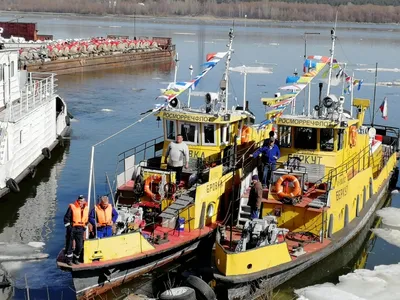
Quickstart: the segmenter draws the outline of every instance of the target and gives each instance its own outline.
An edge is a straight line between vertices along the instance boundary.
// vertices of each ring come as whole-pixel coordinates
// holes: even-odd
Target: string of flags
[[[316,76],[329,62],[331,58],[324,56],[315,55],[313,56],[308,56],[303,66],[303,71],[305,71],[303,75],[298,76],[297,71],[294,76],[288,76],[286,80],[286,85],[279,88],[280,91],[285,91],[283,95],[272,98],[265,98],[261,99],[264,104],[272,108],[269,112],[269,118],[260,123],[259,128],[263,128],[269,124],[274,123],[283,113],[286,107],[292,104],[295,100],[297,96]],[[333,61],[336,63],[336,60]]]

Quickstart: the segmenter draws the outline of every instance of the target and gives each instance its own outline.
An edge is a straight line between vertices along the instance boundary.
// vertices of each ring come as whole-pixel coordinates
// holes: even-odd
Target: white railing
[[[28,114],[33,110],[45,103],[52,100],[52,98],[55,92],[55,81],[54,74],[48,73],[29,73],[27,82],[20,92],[20,99],[12,102],[12,104],[8,106],[8,114],[9,112],[8,121],[11,122],[16,122]]]

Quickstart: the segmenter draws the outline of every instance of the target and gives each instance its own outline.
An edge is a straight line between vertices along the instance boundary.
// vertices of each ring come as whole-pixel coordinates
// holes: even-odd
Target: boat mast
[[[329,73],[328,78],[327,95],[331,94],[330,93],[331,82],[332,76],[333,62],[334,54],[334,50],[336,37],[335,33],[336,27],[336,21],[335,23],[335,28],[332,28],[331,30],[331,34],[332,44],[330,52],[331,52],[331,55],[329,63]]]
[[[373,111],[371,124],[372,128],[374,124],[375,113],[375,109],[376,95],[377,79],[378,63],[376,63],[375,74],[374,92],[373,105],[373,109],[372,109]]]
[[[247,75],[246,68],[243,64],[244,74],[244,81],[243,94],[244,92],[243,99],[243,111],[247,110],[246,109],[246,101],[247,85]]]
[[[175,65],[174,80],[174,84],[175,84],[177,80],[178,64],[179,60],[178,57],[178,53],[177,51],[174,61],[175,61]]]
[[[350,116],[353,117],[353,112],[354,96],[354,86],[352,86],[351,89],[351,95],[350,102],[351,100],[350,107]],[[353,71],[351,79],[351,83],[349,84],[353,85],[354,79],[354,71]]]
[[[231,28],[229,32],[229,42],[227,46],[228,46],[228,52],[227,56],[225,72],[221,84],[221,90],[225,90],[222,95],[225,102],[225,111],[229,110],[228,109],[228,93],[229,81],[228,77],[230,64],[231,59],[232,47],[234,35],[233,34],[233,28]]]
[[[190,109],[191,93],[192,87],[189,87],[188,96],[188,106]],[[191,80],[192,82],[193,76],[193,67],[191,64],[190,67],[189,66]]]

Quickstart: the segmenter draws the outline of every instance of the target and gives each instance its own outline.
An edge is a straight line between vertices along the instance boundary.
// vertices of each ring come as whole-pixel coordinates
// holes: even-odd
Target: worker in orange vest
[[[113,225],[116,221],[118,217],[118,213],[115,209],[110,203],[109,205],[109,200],[107,196],[101,196],[101,202],[94,207],[91,211],[89,217],[89,221],[93,226],[94,229],[97,230],[97,238],[110,237],[113,233]]]
[[[83,246],[83,240],[86,227],[88,223],[89,211],[85,198],[81,194],[74,203],[69,205],[68,209],[64,217],[64,224],[66,228],[66,245],[65,249],[66,257],[66,263],[69,265],[76,264],[80,264],[79,260],[80,256]],[[73,249],[73,241],[75,241],[75,249]]]

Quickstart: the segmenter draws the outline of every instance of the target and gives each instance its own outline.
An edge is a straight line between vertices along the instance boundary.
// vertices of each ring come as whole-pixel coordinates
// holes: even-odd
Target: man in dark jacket
[[[278,147],[274,144],[274,140],[273,139],[269,139],[269,144],[268,146],[264,146],[260,148],[251,155],[249,155],[256,158],[261,155],[262,155],[263,170],[263,185],[266,186],[269,184],[271,173],[276,167],[276,163],[280,156],[280,151]]]
[[[79,258],[83,247],[83,243],[84,235],[88,222],[89,212],[87,204],[85,198],[81,194],[77,200],[73,203],[69,205],[66,213],[64,217],[64,225],[66,229],[66,244],[65,249],[66,263],[69,265],[75,264],[79,264]],[[75,249],[73,249],[73,241],[75,241]]]
[[[259,180],[258,175],[253,175],[252,178],[252,183],[250,192],[249,196],[248,205],[251,209],[251,214],[250,219],[255,219],[259,218],[260,211],[262,199],[263,190],[261,184]]]
[[[267,147],[269,145],[269,141],[272,140],[274,140],[275,145],[279,148],[279,144],[277,138],[276,140],[275,131],[271,130],[269,133],[269,138],[265,139],[262,146],[265,147]]]

